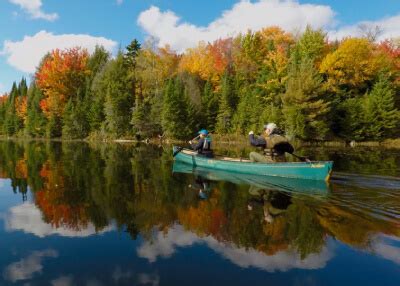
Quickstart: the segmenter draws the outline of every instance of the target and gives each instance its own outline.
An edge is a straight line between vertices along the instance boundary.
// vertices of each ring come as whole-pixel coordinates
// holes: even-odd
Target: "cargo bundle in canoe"
[[[227,171],[237,173],[266,176],[273,176],[289,178],[329,181],[333,165],[333,161],[290,162],[264,163],[252,162],[246,159],[217,156],[213,158],[208,158],[204,156],[200,155],[196,152],[188,149],[182,149],[179,147],[174,146],[173,151],[175,156],[175,160],[197,167],[197,166],[211,169]]]

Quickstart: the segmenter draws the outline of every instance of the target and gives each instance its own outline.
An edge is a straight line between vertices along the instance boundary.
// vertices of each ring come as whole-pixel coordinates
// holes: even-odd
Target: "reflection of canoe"
[[[333,162],[329,161],[295,162],[263,163],[254,163],[246,160],[224,157],[209,158],[197,155],[197,153],[187,149],[184,149],[180,152],[176,154],[178,147],[174,147],[175,160],[183,162],[190,165],[208,168],[216,170],[222,170],[237,173],[266,176],[276,176],[280,177],[328,181],[332,170]]]
[[[219,170],[214,170],[202,167],[193,167],[193,166],[182,162],[176,161],[173,165],[173,173],[184,173],[197,175],[212,181],[225,181],[240,185],[244,184],[254,186],[263,189],[282,191],[297,192],[312,194],[321,194],[323,195],[328,193],[328,186],[326,182],[319,180],[311,180],[299,179],[265,176],[254,175],[237,173]]]

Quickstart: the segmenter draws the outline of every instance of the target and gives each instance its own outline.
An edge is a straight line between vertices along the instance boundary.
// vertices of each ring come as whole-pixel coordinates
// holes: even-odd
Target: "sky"
[[[219,38],[236,35],[249,29],[257,30],[267,26],[277,25],[290,32],[301,32],[308,24],[315,28],[323,28],[328,34],[329,39],[340,39],[344,37],[359,35],[359,25],[363,24],[373,27],[377,25],[383,30],[379,40],[400,36],[400,0],[186,0],[13,0],[0,0],[0,95],[10,90],[13,81],[19,81],[22,77],[31,78],[41,58],[48,52],[56,48],[62,49],[80,46],[92,51],[97,44],[102,45],[112,53],[124,48],[135,38],[142,42],[151,37],[161,46],[168,44],[178,52],[183,52],[188,48],[195,46],[200,41],[211,42]]]

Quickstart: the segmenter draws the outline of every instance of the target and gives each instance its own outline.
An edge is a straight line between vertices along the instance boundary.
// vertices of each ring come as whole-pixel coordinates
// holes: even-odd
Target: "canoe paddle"
[[[174,157],[184,149],[183,147],[175,147],[178,149],[173,153],[173,157]],[[195,140],[201,136],[199,135],[189,141],[190,145],[191,143],[191,141]]]
[[[300,160],[300,161],[309,163],[312,161],[306,157],[295,155],[297,154],[291,153],[290,154],[292,155]]]

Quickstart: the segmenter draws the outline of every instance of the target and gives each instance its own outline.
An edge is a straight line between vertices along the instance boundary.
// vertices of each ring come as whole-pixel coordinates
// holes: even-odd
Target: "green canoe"
[[[173,151],[175,156],[175,160],[191,165],[194,167],[202,167],[216,170],[220,170],[244,174],[267,176],[274,176],[288,178],[329,181],[333,165],[333,161],[292,162],[266,163],[255,163],[245,159],[232,158],[226,157],[219,157],[209,158],[197,154],[197,152],[187,149],[182,149],[180,152],[181,147],[174,146]]]
[[[280,191],[295,193],[309,194],[325,196],[329,194],[329,186],[327,182],[319,180],[311,180],[287,178],[272,176],[264,176],[248,174],[237,173],[200,167],[193,167],[193,166],[176,160],[173,165],[173,173],[179,173],[192,174],[196,176],[199,176],[210,181],[221,181],[230,182],[239,185],[247,185],[262,189]]]

